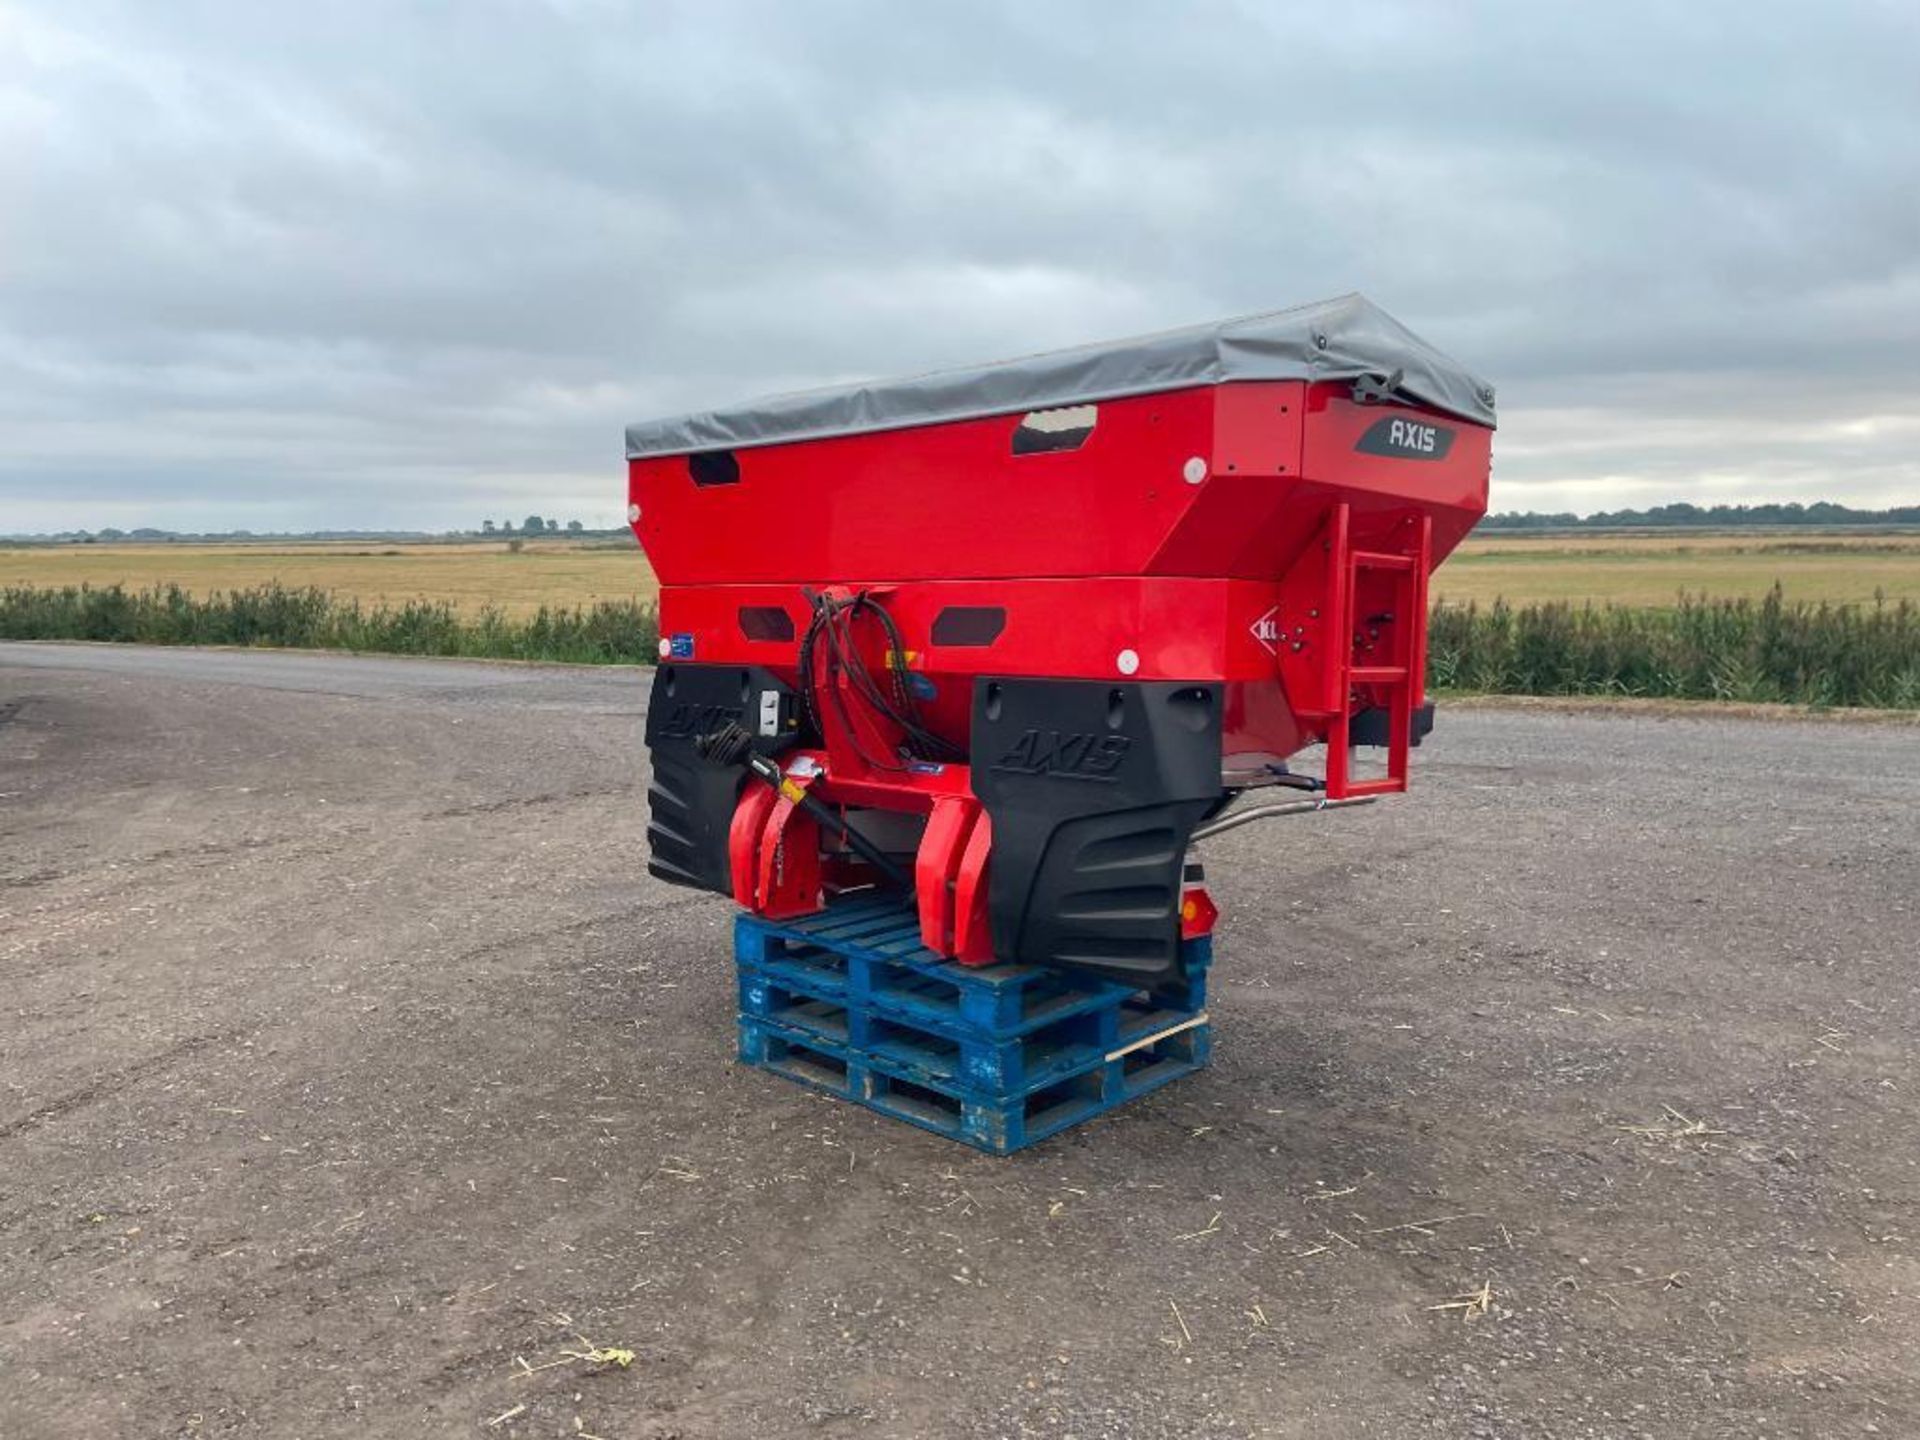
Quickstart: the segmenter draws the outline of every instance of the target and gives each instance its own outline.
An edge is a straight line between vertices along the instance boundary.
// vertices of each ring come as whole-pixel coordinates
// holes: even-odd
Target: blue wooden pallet
[[[736,925],[741,1060],[994,1153],[1010,1153],[1206,1065],[1211,1045],[1204,998],[1210,941],[1185,943],[1186,981],[1152,991],[1029,965],[960,966],[921,945],[915,913],[888,897],[860,897],[799,920],[773,922],[742,915]]]
[[[1103,1063],[1111,1053],[1190,1019],[1197,1010],[1170,1005],[1161,997],[1113,986],[1042,1023],[999,1034],[908,1016],[885,1004],[861,1005],[835,977],[817,983],[790,964],[773,971],[744,963],[737,969],[741,1018],[766,1022],[815,1041],[851,1048],[897,1070],[907,1079],[962,1086],[997,1096],[1011,1096]]]
[[[840,993],[864,1005],[897,1011],[905,1018],[936,1025],[967,1027],[997,1036],[1039,1028],[1064,1015],[1097,1008],[1111,999],[1137,993],[1125,984],[1014,962],[967,968],[932,951],[921,942],[916,911],[894,897],[868,894],[838,901],[816,914],[778,922],[745,915],[736,918],[735,947],[738,962],[807,982],[822,994]],[[1205,973],[1211,957],[1211,941],[1203,939],[1183,943],[1187,981],[1153,992],[1171,1008],[1197,1012],[1205,1003]]]

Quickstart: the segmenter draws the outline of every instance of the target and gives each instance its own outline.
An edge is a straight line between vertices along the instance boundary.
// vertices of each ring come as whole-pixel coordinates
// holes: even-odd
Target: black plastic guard
[[[1180,924],[1182,869],[1191,830],[1221,797],[1221,686],[1162,682],[1125,683],[1011,678],[976,681],[971,744],[972,784],[993,822],[992,858],[988,878],[990,927],[995,954],[1028,962],[1090,971],[1146,987],[1182,977]]]
[[[1391,713],[1383,707],[1368,707],[1357,712],[1349,719],[1349,744],[1356,746],[1385,747],[1389,745],[1391,734]],[[1414,709],[1410,729],[1410,744],[1417,748],[1434,727],[1435,702],[1429,700]]]
[[[728,832],[746,774],[743,765],[715,765],[698,754],[695,740],[733,721],[755,734],[754,748],[772,754],[792,743],[795,733],[792,689],[763,668],[728,665],[699,665],[674,662],[656,669],[646,721],[645,739],[650,751],[652,777],[649,786],[649,873],[668,882],[727,894],[731,892]]]

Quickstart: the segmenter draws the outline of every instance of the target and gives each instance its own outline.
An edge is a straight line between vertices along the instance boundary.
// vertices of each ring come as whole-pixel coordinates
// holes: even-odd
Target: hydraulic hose
[[[1322,798],[1258,806],[1226,814],[1195,828],[1189,837],[1191,842],[1198,842],[1261,819],[1371,804],[1377,796],[1362,796],[1345,799]]]
[[[904,890],[912,889],[912,880],[906,872],[872,842],[849,825],[841,816],[783,773],[777,762],[751,750],[752,737],[736,722],[730,722],[719,731],[696,738],[696,749],[706,758],[718,764],[744,764],[749,772],[772,787],[782,796],[843,841],[894,886]]]

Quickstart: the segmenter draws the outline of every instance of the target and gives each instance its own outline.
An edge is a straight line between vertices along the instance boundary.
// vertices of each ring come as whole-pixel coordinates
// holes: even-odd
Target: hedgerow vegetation
[[[1428,681],[1435,689],[1523,695],[1603,695],[1796,703],[1842,707],[1920,708],[1920,609],[1911,603],[1856,605],[1786,603],[1777,587],[1759,602],[1685,597],[1672,608],[1650,609],[1558,602],[1437,607],[1430,620]]]
[[[1435,690],[1526,695],[1604,695],[1797,703],[1838,707],[1920,708],[1920,608],[1908,602],[1855,605],[1787,603],[1777,588],[1760,602],[1683,597],[1675,607],[1656,609],[1558,602],[1438,606],[1430,622],[1429,683]],[[517,617],[492,609],[464,612],[442,601],[371,605],[321,589],[267,586],[197,595],[173,585],[133,591],[118,587],[0,587],[0,638],[338,649],[363,652],[598,663],[649,663],[657,657],[659,624],[654,606],[631,600],[544,609]]]
[[[131,591],[119,586],[9,587],[0,590],[0,638],[337,649],[364,652],[590,663],[649,662],[657,658],[658,618],[653,606],[629,600],[541,608],[531,614],[511,616],[492,608],[464,612],[441,600],[369,605],[321,589],[272,585],[195,595],[175,585]]]

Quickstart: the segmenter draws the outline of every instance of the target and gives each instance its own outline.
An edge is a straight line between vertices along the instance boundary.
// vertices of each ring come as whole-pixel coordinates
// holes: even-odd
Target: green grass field
[[[559,540],[534,540],[516,554],[503,542],[408,545],[349,544],[91,545],[0,548],[0,586],[121,585],[131,590],[171,584],[198,595],[270,584],[318,588],[369,605],[444,602],[469,615],[489,606],[512,616],[532,615],[542,607],[590,606],[603,602],[652,601],[658,589],[638,551]],[[1682,595],[1760,599],[1777,583],[1789,602],[1871,603],[1876,598],[1920,600],[1920,534],[1777,533],[1473,537],[1436,573],[1431,591],[1438,602],[1589,602],[1671,608]]]

